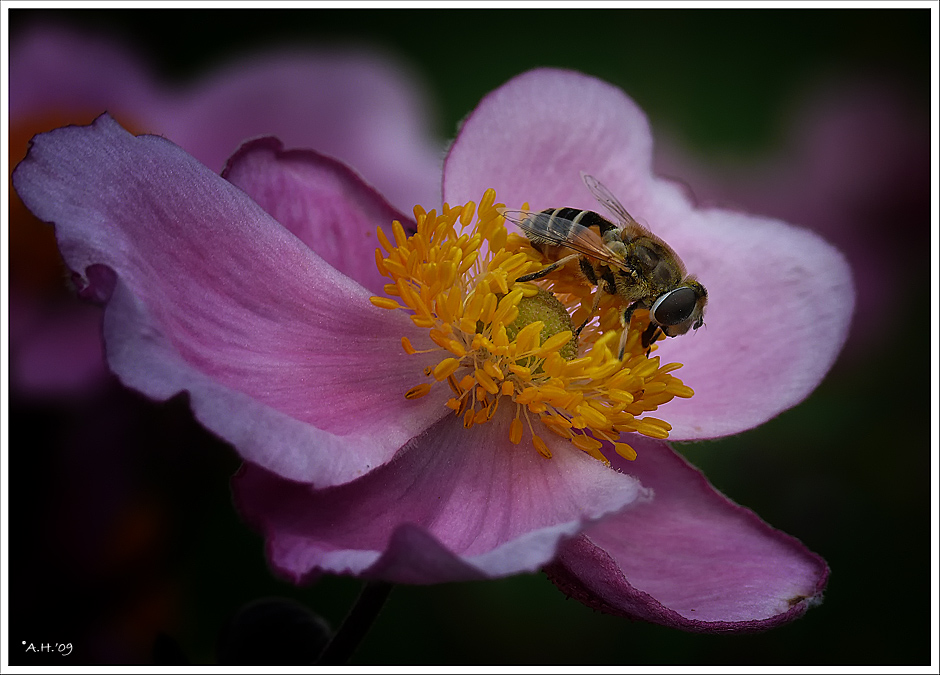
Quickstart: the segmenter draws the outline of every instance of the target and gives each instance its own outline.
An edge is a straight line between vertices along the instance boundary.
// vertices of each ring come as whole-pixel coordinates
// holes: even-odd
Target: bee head
[[[690,328],[696,330],[702,326],[705,305],[707,301],[707,293],[703,285],[696,280],[692,279],[685,281],[682,285],[659,296],[650,309],[651,320],[662,328],[663,332],[670,337],[686,334]]]

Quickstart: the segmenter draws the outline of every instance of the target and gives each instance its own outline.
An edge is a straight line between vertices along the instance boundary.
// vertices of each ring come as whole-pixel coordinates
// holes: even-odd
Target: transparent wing
[[[648,231],[648,229],[637,222],[609,189],[592,176],[582,171],[581,178],[592,194],[599,203],[606,207],[609,212],[616,217],[621,225],[639,229],[643,231]]]
[[[533,242],[566,247],[617,268],[628,270],[621,258],[615,256],[596,232],[569,219],[555,215],[551,212],[537,212],[521,210],[501,210],[503,216],[520,227]]]

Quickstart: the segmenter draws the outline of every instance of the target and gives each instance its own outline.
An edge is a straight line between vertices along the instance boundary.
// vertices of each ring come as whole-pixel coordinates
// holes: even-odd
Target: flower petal
[[[285,49],[235,60],[192,86],[167,113],[164,129],[169,138],[215,170],[219,170],[227,158],[244,139],[263,134],[279,137],[287,147],[314,148],[353,167],[398,208],[408,211],[416,204],[435,205],[440,204],[441,145],[429,135],[431,125],[427,95],[415,75],[390,54],[362,49],[307,50]]]
[[[374,251],[378,246],[375,225],[380,224],[390,233],[392,220],[397,220],[413,233],[416,229],[412,219],[391,207],[385,199],[369,186],[352,170],[336,160],[311,150],[283,150],[283,144],[276,138],[266,137],[247,142],[230,158],[222,175],[226,179],[243,190],[269,214],[299,238],[334,268],[359,282],[376,294],[383,294],[383,285],[389,281],[377,271]]]
[[[679,362],[685,365],[675,374],[696,392],[691,399],[673,399],[661,413],[673,427],[671,440],[690,440],[730,435],[756,426],[801,402],[818,386],[840,352],[848,334],[854,305],[854,289],[850,268],[842,255],[812,232],[792,227],[779,221],[720,210],[697,211],[687,219],[687,224],[709,234],[696,248],[686,247],[691,253],[684,256],[688,268],[694,270],[709,292],[705,326],[695,333],[662,342],[658,350],[662,363]]]
[[[725,436],[756,426],[805,399],[829,370],[846,338],[855,300],[850,270],[842,255],[814,234],[774,220],[719,210],[695,210],[678,186],[651,174],[651,136],[646,117],[622,91],[601,81],[572,72],[543,69],[523,74],[487,96],[465,122],[445,162],[444,197],[455,204],[488,186],[496,188],[498,199],[515,208],[527,200],[533,209],[564,206],[600,209],[578,176],[582,170],[600,179],[640,221],[668,242],[709,291],[705,330],[658,344],[663,363],[683,362],[679,377],[697,393],[692,399],[672,401],[662,415],[673,425],[672,439],[681,440]]]
[[[348,481],[389,460],[398,448],[442,415],[445,392],[435,392],[414,404],[402,396],[431,362],[426,355],[405,356],[401,351],[400,336],[421,340],[421,334],[402,313],[379,310],[368,302],[369,292],[325,263],[244,194],[161,137],[133,137],[105,115],[89,127],[67,127],[35,138],[28,157],[15,170],[14,185],[28,207],[41,219],[55,223],[61,252],[90,295],[95,295],[99,278],[115,288],[104,320],[109,364],[126,384],[160,400],[189,390],[195,414],[205,425],[236,446],[243,456],[284,476],[325,485]],[[91,274],[104,268],[112,274]]]
[[[148,116],[163,110],[163,106],[152,77],[138,57],[119,43],[56,25],[43,25],[36,23],[27,28],[10,46],[9,112],[13,122],[67,112],[74,116],[71,121],[85,118],[92,119],[107,109],[114,115],[142,121]]]
[[[654,164],[666,175],[681,176],[700,204],[729,205],[807,226],[832,242],[845,254],[853,270],[857,293],[855,322],[844,351],[856,359],[870,359],[869,349],[886,339],[893,340],[897,325],[881,319],[885,306],[894,305],[903,290],[901,281],[928,286],[926,266],[922,281],[915,280],[908,251],[928,248],[930,191],[929,130],[925,110],[921,111],[896,83],[876,78],[860,80],[837,78],[818,83],[792,113],[792,119],[779,143],[780,153],[746,159],[704,162],[679,149],[678,144],[659,141]],[[883,233],[887,230],[905,246],[883,247]]]
[[[537,69],[516,77],[484,97],[464,122],[445,160],[443,185],[445,202],[461,203],[465,195],[480,194],[486,186],[496,188],[498,200],[515,209],[527,200],[533,209],[563,206],[598,209],[598,205],[580,180],[580,170],[592,174],[608,185],[634,215],[646,217],[647,195],[653,179],[650,173],[652,139],[647,120],[640,108],[618,88],[591,77],[570,71]]]
[[[243,516],[265,534],[271,564],[285,576],[297,582],[319,572],[347,573],[405,583],[429,583],[494,577],[535,570],[553,558],[560,540],[579,532],[587,522],[645,499],[646,492],[633,477],[610,470],[561,439],[546,438],[555,456],[546,460],[524,439],[518,447],[508,441],[511,414],[504,408],[489,422],[466,430],[457,416],[446,417],[406,446],[394,461],[349,484],[321,490],[282,479],[247,463],[232,481],[236,503]]]
[[[767,525],[754,513],[733,503],[714,489],[700,473],[664,443],[638,438],[635,445],[639,457],[631,464],[614,457],[613,463],[630,472],[655,493],[652,500],[616,514],[589,528],[583,535],[563,545],[558,560],[545,570],[562,590],[601,610],[695,632],[742,632],[763,630],[797,618],[820,599],[830,571],[822,558],[806,549],[799,541]]]
[[[25,116],[42,117],[52,112],[71,115],[70,123],[92,119],[105,110],[135,129],[165,136],[217,172],[243,140],[261,135],[276,135],[289,147],[315,148],[352,166],[399,208],[409,210],[415,204],[436,205],[440,203],[441,146],[431,135],[430,104],[422,82],[391,54],[365,49],[277,49],[249,55],[226,63],[184,86],[160,84],[131,45],[121,44],[106,37],[56,26],[38,24],[23,32],[10,48],[10,116],[15,121]]]

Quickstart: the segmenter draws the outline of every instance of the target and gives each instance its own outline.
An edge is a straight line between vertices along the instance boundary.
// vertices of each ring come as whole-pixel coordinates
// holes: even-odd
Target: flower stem
[[[370,581],[365,584],[354,605],[338,630],[318,660],[316,665],[342,665],[346,663],[355,651],[374,621],[393,588],[393,584],[379,581]]]

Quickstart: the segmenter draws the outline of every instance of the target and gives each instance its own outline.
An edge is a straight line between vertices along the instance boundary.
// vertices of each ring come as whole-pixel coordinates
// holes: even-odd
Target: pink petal
[[[245,139],[260,135],[275,135],[291,148],[311,148],[344,161],[399,208],[409,213],[415,204],[439,205],[440,199],[441,143],[431,138],[427,97],[416,77],[389,54],[364,50],[303,50],[293,49],[252,55],[226,65],[180,94],[178,104],[167,113],[165,130],[168,137],[213,169],[221,169],[225,160]]]
[[[389,280],[378,273],[373,252],[379,246],[376,235],[376,225],[381,224],[387,234],[391,235],[391,222],[396,219],[413,232],[416,227],[411,219],[389,205],[387,201],[350,169],[337,161],[311,150],[285,150],[278,139],[268,137],[248,142],[231,157],[222,176],[245,192],[270,215],[299,238],[334,268],[359,282],[375,294],[384,294],[383,287]]]
[[[217,171],[245,139],[262,135],[278,136],[288,147],[314,148],[352,166],[394,204],[408,213],[416,203],[431,207],[440,203],[441,143],[431,137],[427,95],[416,76],[389,54],[362,50],[278,50],[249,55],[239,61],[233,61],[182,87],[159,84],[132,47],[98,35],[39,25],[15,42],[10,59],[10,119],[47,114],[97,115],[106,110],[132,128],[167,137],[204,164]],[[85,117],[73,117],[67,121],[84,121]]]
[[[431,583],[502,576],[536,570],[554,557],[560,540],[579,532],[587,522],[645,499],[645,492],[633,477],[610,470],[561,439],[546,438],[555,456],[546,460],[532,447],[527,436],[518,447],[508,442],[511,412],[504,407],[490,422],[465,429],[460,418],[450,415],[405,446],[395,460],[350,484],[321,490],[280,478],[247,463],[233,480],[236,503],[243,516],[265,534],[270,562],[281,574],[297,582],[321,572],[346,573],[404,583]]]
[[[671,440],[695,439],[733,434],[760,424],[798,403],[816,388],[835,361],[848,333],[855,301],[850,269],[841,254],[808,230],[797,229],[777,221],[720,210],[697,211],[687,220],[708,233],[708,241],[686,258],[689,269],[695,269],[710,293],[705,326],[699,332],[663,342],[659,351],[663,363],[678,361],[685,366],[674,374],[696,391],[692,399],[674,399],[661,413],[673,426]]]
[[[40,218],[56,224],[60,249],[69,266],[84,278],[89,295],[101,290],[92,271],[112,270],[113,296],[104,317],[108,362],[124,383],[160,400],[188,390],[196,416],[208,427],[235,445],[244,457],[284,476],[325,485],[346,482],[389,460],[399,447],[443,414],[443,390],[411,403],[402,393],[424,379],[422,369],[431,362],[426,355],[404,356],[399,340],[404,335],[421,344],[421,334],[402,313],[379,310],[368,303],[369,292],[325,263],[244,194],[161,137],[133,137],[105,115],[89,127],[69,127],[38,136],[14,175],[14,185],[28,207]]]
[[[732,632],[762,630],[795,619],[820,600],[830,572],[822,558],[806,549],[799,541],[767,525],[754,513],[731,502],[708,483],[704,476],[664,443],[638,438],[635,447],[639,457],[632,463],[614,457],[614,466],[630,473],[653,491],[653,499],[618,513],[589,528],[583,535],[563,546],[558,561],[545,570],[561,588],[587,604],[614,613],[696,632]]]
[[[822,82],[794,113],[779,153],[750,160],[697,161],[674,145],[659,146],[654,164],[666,175],[680,176],[690,187],[698,203],[729,205],[807,226],[836,244],[849,260],[857,286],[856,318],[846,349],[858,360],[871,357],[865,350],[884,339],[893,340],[895,324],[881,320],[884,309],[902,292],[901,278],[917,283],[910,275],[908,250],[928,246],[930,162],[929,124],[916,105],[894,84],[874,78],[857,82],[838,79]],[[881,234],[887,229],[907,243],[904,247],[883,247]]]
[[[636,217],[669,242],[710,293],[704,330],[660,343],[661,360],[686,364],[676,375],[697,392],[693,399],[673,401],[659,414],[673,425],[673,440],[719,437],[754,427],[800,402],[818,385],[834,361],[846,337],[854,303],[854,290],[848,265],[839,252],[812,233],[777,221],[721,210],[695,210],[675,184],[654,177],[650,169],[652,141],[645,116],[621,90],[595,79],[568,71],[538,70],[519,76],[487,96],[465,122],[445,162],[444,198],[452,204],[494,186],[498,200],[515,207],[528,200],[532,209],[562,206],[600,209],[580,180],[579,171],[587,171],[602,181]],[[532,101],[552,101],[552,105],[535,105]]]
[[[119,117],[142,122],[147,115],[156,113],[163,108],[150,74],[129,47],[112,40],[52,25],[34,25],[10,46],[10,119],[14,123],[28,117],[36,117],[69,111],[76,116],[97,115],[106,110]]]

